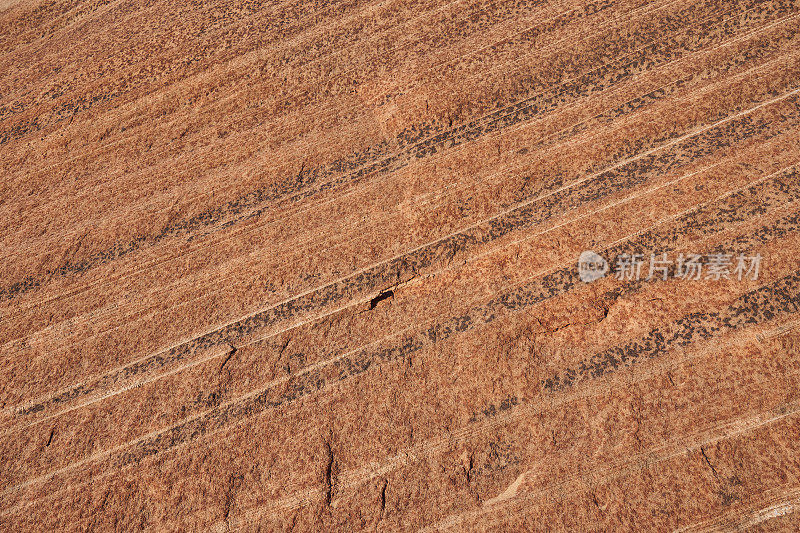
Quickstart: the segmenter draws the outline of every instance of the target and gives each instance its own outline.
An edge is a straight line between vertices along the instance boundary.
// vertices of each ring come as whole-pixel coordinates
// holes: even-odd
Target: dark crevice
[[[384,514],[386,506],[386,490],[388,485],[388,481],[384,478],[379,497],[380,508],[381,512],[381,516]]]
[[[596,493],[592,492],[591,497],[592,497],[592,501],[596,508],[601,512],[603,512],[603,509],[600,504],[597,498]]]
[[[715,477],[719,477],[717,472],[715,468],[708,457],[704,449],[704,447],[700,447],[700,450],[703,457],[705,461],[708,466],[712,471]]]
[[[112,492],[111,490],[107,490],[104,495],[103,500],[100,505],[99,507],[100,511],[104,511],[105,510],[108,503],[109,498]]]
[[[323,491],[326,505],[330,506],[332,501],[335,481],[335,459],[333,451],[329,442],[324,443],[327,460],[323,480]]]
[[[290,337],[286,339],[286,340],[281,347],[281,348],[278,355],[280,357],[284,352],[288,346],[291,340],[291,337]]]
[[[284,352],[285,352],[289,345],[292,337],[288,337],[284,343],[281,346],[277,356],[278,361],[280,361]],[[285,363],[284,368],[287,374],[292,374],[291,361],[292,357],[290,356],[288,361]]]
[[[232,357],[236,354],[237,350],[234,346],[230,345],[229,344],[230,348],[225,357],[219,368],[219,372],[222,372],[226,365]]]
[[[225,499],[223,505],[223,519],[226,525],[226,530],[230,530],[230,525],[229,523],[230,515],[234,502],[234,495],[237,488],[245,477],[242,474],[236,475],[232,473],[229,476],[228,482],[225,494]]]
[[[383,301],[394,297],[394,290],[387,290],[382,292],[373,298],[372,298],[370,302],[369,310],[375,309],[378,304]]]

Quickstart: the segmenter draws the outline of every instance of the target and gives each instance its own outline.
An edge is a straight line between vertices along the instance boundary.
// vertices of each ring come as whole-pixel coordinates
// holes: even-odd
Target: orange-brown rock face
[[[719,530],[794,531],[800,529],[800,2],[784,0],[518,0],[433,2],[428,0],[0,0],[0,530],[8,531],[713,531]]]

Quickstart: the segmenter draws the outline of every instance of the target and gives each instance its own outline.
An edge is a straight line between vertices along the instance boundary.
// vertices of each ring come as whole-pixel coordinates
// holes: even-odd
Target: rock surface
[[[0,0],[0,529],[7,531],[418,531],[799,530],[800,520],[800,1],[710,0],[319,1],[295,0]],[[588,250],[593,261],[597,279],[584,279],[577,259]]]

